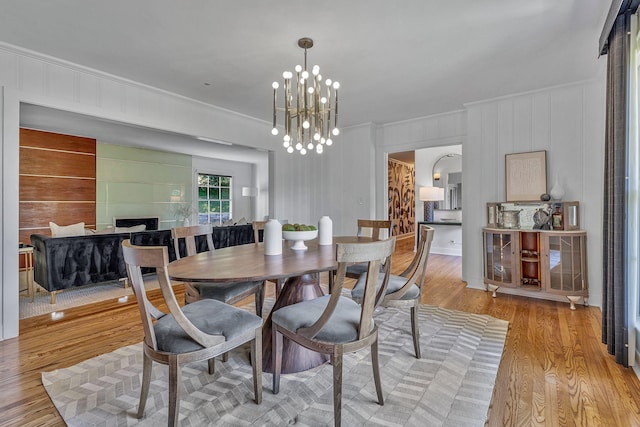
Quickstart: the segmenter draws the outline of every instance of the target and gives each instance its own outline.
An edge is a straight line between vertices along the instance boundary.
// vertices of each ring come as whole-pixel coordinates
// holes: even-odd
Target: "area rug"
[[[381,309],[375,316],[379,329],[381,371],[385,406],[378,406],[373,379],[369,350],[345,355],[343,379],[343,426],[484,426],[506,337],[508,322],[483,315],[477,315],[430,306],[421,306],[419,312],[421,335],[422,360],[414,357],[408,310],[389,308]],[[271,394],[271,374],[263,374],[263,401],[260,406],[253,403],[252,376],[247,347],[232,352],[227,363],[217,362],[215,376],[208,376],[206,362],[192,364],[183,368],[183,385],[180,413],[180,426],[278,426],[287,425],[316,426],[333,425],[332,367],[327,364],[301,373],[282,375],[279,395]],[[135,344],[64,369],[42,373],[43,384],[62,417],[69,426],[155,426],[167,424],[167,367],[154,363],[152,382],[144,419],[138,420],[135,416],[139,395],[142,366],[141,344]]]

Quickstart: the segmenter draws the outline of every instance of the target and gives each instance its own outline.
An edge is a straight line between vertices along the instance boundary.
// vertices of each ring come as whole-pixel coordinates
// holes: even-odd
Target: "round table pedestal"
[[[263,327],[263,371],[268,373],[272,372],[272,318],[271,313],[280,308],[289,305],[302,301],[316,298],[323,295],[323,293],[318,281],[318,275],[306,274],[306,275],[288,278],[280,294]],[[281,373],[285,374],[304,371],[320,365],[328,361],[330,356],[306,349],[283,336],[283,347],[282,368]]]

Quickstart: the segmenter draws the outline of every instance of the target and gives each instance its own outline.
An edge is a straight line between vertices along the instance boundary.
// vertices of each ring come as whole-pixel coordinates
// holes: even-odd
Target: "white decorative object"
[[[553,188],[551,189],[549,193],[551,196],[553,200],[561,200],[564,195],[564,191],[562,187],[560,186],[559,182],[558,175],[556,174]]]
[[[190,221],[188,217],[185,217],[183,221],[183,226],[186,227],[190,226]]]
[[[312,240],[318,236],[318,230],[310,230],[306,231],[283,231],[282,236],[287,240],[295,242],[291,249],[296,250],[307,250],[308,248],[304,243],[305,240]]]
[[[49,225],[51,232],[52,237],[68,237],[85,235],[85,223],[81,222],[65,226],[60,226],[53,222],[49,222]]]
[[[282,240],[283,234],[281,225],[277,219],[271,219],[267,221],[264,227],[264,233],[265,255],[278,255],[282,254]]]
[[[318,226],[319,235],[318,244],[321,245],[332,245],[332,233],[333,235],[332,226],[332,221],[329,216],[322,216],[319,221]]]

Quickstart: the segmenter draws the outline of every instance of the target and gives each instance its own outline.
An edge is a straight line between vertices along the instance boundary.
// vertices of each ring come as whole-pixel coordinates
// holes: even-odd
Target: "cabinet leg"
[[[497,297],[497,291],[499,288],[500,287],[495,285],[489,284],[487,286],[487,290],[491,292],[492,292],[492,297],[495,298]]]
[[[576,310],[575,303],[579,301],[582,297],[580,296],[567,296],[570,302],[570,309],[572,310]]]

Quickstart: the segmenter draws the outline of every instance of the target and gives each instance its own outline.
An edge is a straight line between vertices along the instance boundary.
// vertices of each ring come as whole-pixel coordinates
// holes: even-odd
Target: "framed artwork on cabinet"
[[[506,202],[529,201],[539,201],[542,194],[546,193],[546,150],[532,152],[505,154],[505,161]]]

